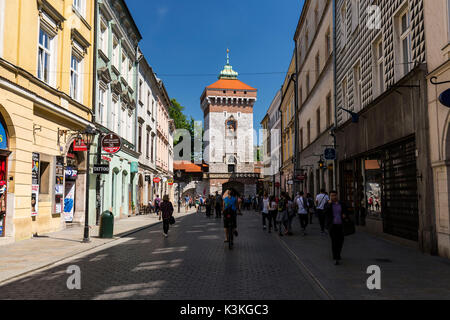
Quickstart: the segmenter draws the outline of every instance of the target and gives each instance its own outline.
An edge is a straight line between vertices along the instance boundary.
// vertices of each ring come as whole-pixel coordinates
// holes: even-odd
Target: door
[[[0,237],[5,237],[5,227],[6,219],[7,189],[7,158],[4,156],[0,156]]]

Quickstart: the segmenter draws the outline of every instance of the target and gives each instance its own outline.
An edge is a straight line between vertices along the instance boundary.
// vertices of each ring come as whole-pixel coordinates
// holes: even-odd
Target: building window
[[[348,104],[347,87],[347,79],[344,79],[342,82],[341,86],[342,92],[342,104],[344,109],[348,109]]]
[[[327,127],[328,129],[331,125],[331,120],[332,112],[331,107],[332,109],[331,102],[331,93],[327,95],[326,102],[326,115]]]
[[[235,165],[233,164],[229,165],[228,166],[228,173],[234,173],[235,171]]]
[[[402,75],[406,75],[410,71],[411,67],[411,47],[410,24],[410,16],[408,10],[400,14],[399,22],[400,46],[400,52],[401,62],[403,65]]]
[[[53,41],[54,37],[53,37],[47,32],[41,28],[39,36],[38,59],[38,78],[48,84],[51,82],[51,77],[50,73],[52,68],[53,50]]]
[[[362,109],[361,93],[362,87],[361,74],[361,70],[359,62],[354,68],[353,71],[354,91],[354,106],[356,111],[356,108]]]
[[[72,53],[71,62],[71,73],[70,94],[71,98],[79,102],[82,102],[81,92],[82,92],[81,70],[81,66],[82,64],[78,57],[77,57],[73,54]]]
[[[311,131],[310,120],[308,120],[307,123],[307,144],[308,146],[311,142]]]
[[[316,82],[319,78],[320,72],[320,57],[319,52],[318,52],[315,59],[316,73]]]
[[[102,53],[108,54],[108,29],[107,24],[101,17],[100,22],[100,35],[99,33],[100,39],[100,49],[104,52]]]
[[[85,0],[73,0],[73,7],[80,15],[84,17],[85,15]]]
[[[328,30],[325,36],[326,48],[326,56],[328,57],[330,55],[331,51],[331,35],[329,29]]]
[[[321,130],[321,124],[320,107],[319,107],[316,112],[316,120],[317,132],[317,136],[320,136]]]
[[[360,9],[360,1],[358,0],[352,0],[352,32],[355,31],[359,23]]]
[[[151,142],[151,162],[154,162],[154,144],[155,136],[153,136]]]
[[[119,105],[117,100],[115,99],[113,99],[113,106],[111,114],[111,128],[115,133],[119,133],[120,126],[119,117]]]
[[[310,92],[310,82],[309,71],[306,76],[306,95],[308,96]]]
[[[114,34],[113,37],[113,43],[112,58],[112,62],[114,67],[118,70],[119,68],[119,55],[120,57],[119,50],[119,43],[116,36]]]
[[[343,6],[342,4],[340,16],[341,16],[341,24],[340,22],[341,28],[341,34],[342,38],[341,39],[341,43],[342,47],[344,47],[346,46],[347,38],[347,28],[346,17],[346,13],[347,9],[345,3]]]
[[[125,79],[129,78],[127,76],[128,65],[127,67],[127,58],[125,54],[122,54],[121,70],[122,76]]]
[[[126,112],[127,120],[127,131],[126,136],[127,134],[127,140],[134,143],[133,134],[132,130],[133,124],[132,113]]]
[[[148,128],[146,131],[146,158],[149,159],[150,149],[149,151],[150,147],[150,131]]]
[[[373,62],[374,68],[373,72],[374,76],[373,78],[374,80],[374,96],[381,94],[384,90],[385,81],[384,78],[384,60],[383,47],[383,43],[380,39],[379,41],[375,43],[373,47],[374,63]]]
[[[99,103],[98,110],[99,108],[98,119],[100,124],[105,125],[104,116],[105,118],[105,97],[106,93],[104,89],[100,87],[99,92]]]
[[[150,104],[151,96],[150,98],[150,93],[148,90],[147,95],[147,102],[146,100],[147,108],[147,113],[148,113],[152,112],[150,110]]]
[[[141,153],[142,151],[142,124],[139,124],[138,133],[138,152]]]
[[[130,58],[129,60],[128,58],[128,70],[127,77],[128,75],[127,81],[130,87],[131,86],[132,86],[134,81],[133,80],[133,63]]]
[[[300,151],[302,151],[304,147],[303,142],[303,129],[304,128],[300,129]]]

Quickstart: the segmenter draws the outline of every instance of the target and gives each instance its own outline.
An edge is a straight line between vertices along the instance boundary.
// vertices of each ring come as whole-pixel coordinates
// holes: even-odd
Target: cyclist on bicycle
[[[230,222],[233,228],[233,232],[235,236],[238,236],[237,229],[236,231],[237,225],[237,198],[235,192],[232,190],[227,190],[225,194],[224,193],[223,204],[223,208],[224,226],[226,238],[225,243],[229,242],[228,231],[228,227]],[[230,216],[230,218],[227,218],[227,216]],[[232,220],[228,222],[228,219]]]

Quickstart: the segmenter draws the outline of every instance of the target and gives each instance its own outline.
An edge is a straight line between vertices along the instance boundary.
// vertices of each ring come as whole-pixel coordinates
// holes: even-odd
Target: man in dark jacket
[[[344,202],[338,200],[338,196],[336,191],[332,191],[330,194],[330,201],[326,205],[324,209],[325,213],[326,227],[328,229],[331,239],[332,244],[333,260],[335,260],[335,265],[339,265],[341,258],[341,253],[344,241],[343,222],[347,218],[348,214],[347,208]]]

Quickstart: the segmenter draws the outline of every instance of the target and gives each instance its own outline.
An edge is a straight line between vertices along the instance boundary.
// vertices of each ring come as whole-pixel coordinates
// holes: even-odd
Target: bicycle
[[[229,249],[232,250],[233,246],[233,222],[231,210],[225,214],[225,218],[228,237],[228,241]]]

